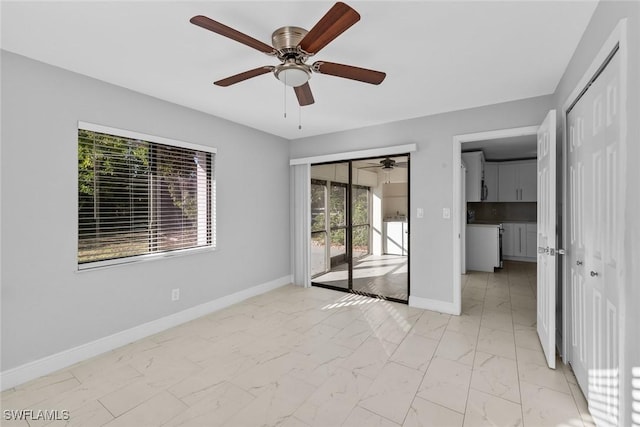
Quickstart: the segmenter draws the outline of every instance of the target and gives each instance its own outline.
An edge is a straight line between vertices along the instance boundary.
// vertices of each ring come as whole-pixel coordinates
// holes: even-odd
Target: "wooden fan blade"
[[[268,73],[272,71],[275,68],[271,66],[265,66],[243,72],[226,78],[218,81],[214,82],[215,85],[226,87],[260,75]]]
[[[372,84],[378,85],[385,79],[386,74],[383,72],[330,62],[318,61],[313,64],[312,69],[316,72],[359,81]]]
[[[308,82],[300,86],[294,87],[294,90],[299,102],[299,106],[305,106],[310,105],[314,103],[314,99]]]
[[[201,15],[197,15],[190,19],[191,23],[241,43],[265,53],[270,54],[275,51],[273,47],[262,42],[236,30],[223,24]]]
[[[344,3],[338,2],[327,12],[305,36],[299,44],[300,49],[308,53],[317,53],[328,44],[353,25],[360,20],[360,15],[353,9]]]

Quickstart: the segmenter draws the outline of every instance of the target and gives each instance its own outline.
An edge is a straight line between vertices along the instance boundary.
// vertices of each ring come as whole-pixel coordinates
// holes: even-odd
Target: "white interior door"
[[[570,273],[571,331],[571,343],[569,359],[579,384],[588,401],[592,415],[598,425],[618,425],[619,323],[619,286],[623,281],[621,267],[622,240],[619,225],[623,222],[619,187],[621,182],[620,89],[620,56],[615,54],[599,76],[593,82],[567,115],[568,135],[569,207],[570,232],[568,250],[568,269]]]
[[[549,367],[555,369],[555,348],[556,264],[556,144],[556,110],[550,110],[540,127],[537,134],[538,147],[537,188],[538,199],[537,204],[537,228],[538,232],[537,243],[538,248],[537,271],[537,332]]]

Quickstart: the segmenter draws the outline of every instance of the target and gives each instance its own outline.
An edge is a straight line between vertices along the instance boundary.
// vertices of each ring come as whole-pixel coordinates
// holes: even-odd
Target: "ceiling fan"
[[[282,62],[275,66],[263,66],[234,75],[214,82],[215,85],[226,87],[263,74],[273,72],[276,78],[286,85],[293,87],[300,106],[313,105],[314,99],[308,81],[313,73],[325,74],[377,85],[381,83],[387,75],[383,72],[325,61],[317,61],[309,65],[306,61],[358,21],[361,17],[353,8],[339,1],[322,17],[310,31],[294,26],[286,26],[275,30],[272,35],[272,46],[262,42],[223,24],[201,15],[191,17],[191,23],[256,49],[268,55],[276,57]]]
[[[407,168],[408,162],[404,161],[402,162],[398,162],[390,157],[386,157],[386,158],[382,160],[378,164],[371,166],[365,167],[362,169],[373,169],[371,168],[380,169],[383,171],[388,172],[392,170],[397,167],[402,168]]]

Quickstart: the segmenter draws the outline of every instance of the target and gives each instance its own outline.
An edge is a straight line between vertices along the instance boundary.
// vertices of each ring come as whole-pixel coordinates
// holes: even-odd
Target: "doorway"
[[[311,165],[311,257],[310,268],[312,285],[407,303],[409,292],[409,153],[389,156],[349,160]]]
[[[454,137],[454,176],[454,199],[461,197],[461,181],[459,170],[462,160],[461,147],[464,142],[470,141],[503,140],[536,134],[536,160],[516,161],[498,165],[497,175],[498,179],[498,202],[516,202],[514,206],[507,207],[507,212],[512,209],[520,210],[521,202],[535,202],[536,221],[528,223],[517,223],[503,222],[498,247],[501,254],[528,258],[537,263],[535,302],[536,310],[535,331],[538,335],[549,367],[555,369],[556,353],[556,342],[561,342],[563,336],[556,326],[561,324],[555,317],[562,314],[557,309],[556,254],[565,253],[557,249],[556,208],[556,165],[555,110],[550,110],[540,126],[479,133]],[[497,259],[495,245],[496,233],[486,233],[485,228],[493,229],[497,226],[493,220],[491,225],[467,224],[466,249],[475,248],[493,243],[492,247],[481,250],[476,264],[484,271],[493,272],[495,267],[500,265]],[[454,281],[454,307],[459,315],[462,310],[460,248],[461,225],[457,220],[466,213],[455,209],[454,215]],[[472,197],[482,202],[492,190],[486,191],[483,170],[483,153],[470,153],[467,169],[474,159],[475,180],[466,179],[467,202]],[[466,253],[467,270],[472,263],[469,249]],[[475,245],[470,244],[473,235],[477,236]]]
[[[500,272],[500,266],[506,260],[521,262],[535,262],[536,258],[536,208],[535,159],[537,155],[537,136],[538,126],[523,127],[455,136],[453,145],[454,171],[454,254],[454,298],[452,312],[459,315],[462,311],[462,300],[463,274],[468,270],[482,271],[486,273]],[[522,186],[516,178],[515,174],[522,174]],[[526,237],[530,238],[532,244],[526,245]],[[501,170],[503,180],[499,179]],[[470,225],[469,234],[465,233]]]

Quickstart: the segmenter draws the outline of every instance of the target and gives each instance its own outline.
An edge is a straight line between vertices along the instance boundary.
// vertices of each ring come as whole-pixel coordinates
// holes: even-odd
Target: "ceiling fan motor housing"
[[[272,34],[272,46],[276,49],[278,58],[284,61],[284,60],[294,58],[303,60],[301,53],[298,46],[308,31],[300,27],[292,26],[286,26],[275,30]]]
[[[296,87],[305,84],[311,76],[311,68],[305,62],[308,56],[301,52],[298,46],[308,31],[302,28],[293,26],[285,26],[274,31],[272,35],[272,44],[277,52],[276,56],[283,62],[274,68],[274,74],[276,78],[286,85]]]
[[[388,157],[378,162],[382,165],[382,170],[387,171],[393,170],[396,165],[396,161],[395,160]]]

